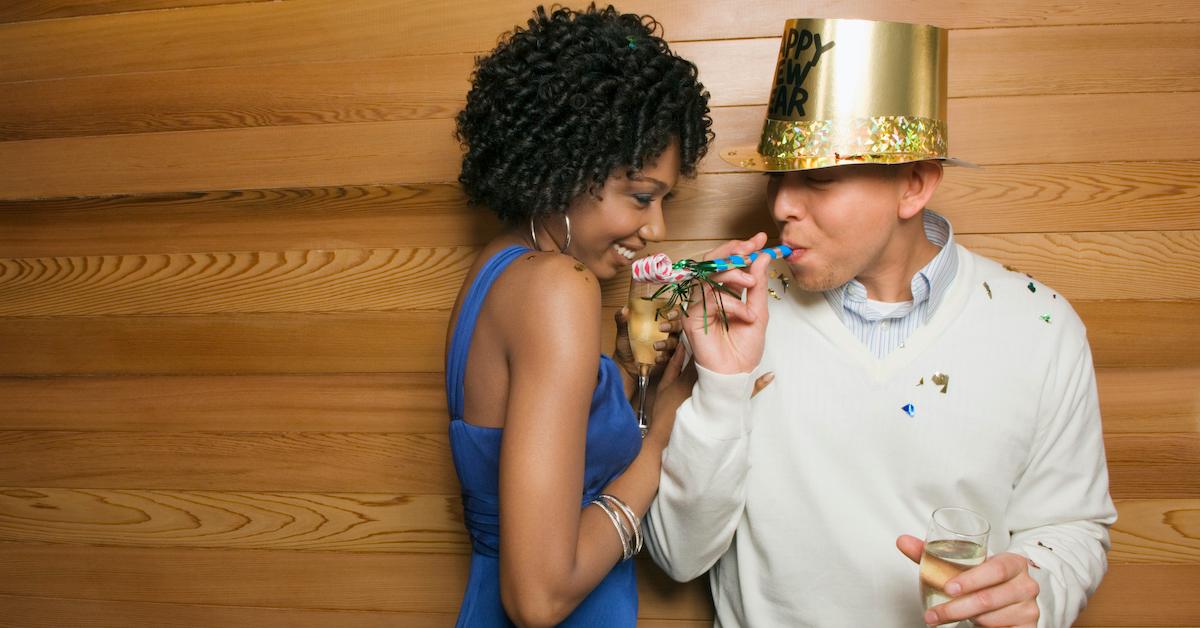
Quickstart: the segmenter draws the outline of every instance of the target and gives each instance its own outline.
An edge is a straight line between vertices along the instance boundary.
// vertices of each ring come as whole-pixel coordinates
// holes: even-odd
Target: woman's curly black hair
[[[691,177],[713,137],[707,92],[698,80],[697,66],[673,53],[659,34],[659,25],[652,17],[620,13],[611,5],[598,10],[594,4],[581,11],[539,6],[525,28],[516,28],[488,55],[477,60],[465,108],[457,115],[457,137],[465,149],[459,180],[472,204],[484,204],[511,224],[535,215],[566,211],[570,201],[583,192],[596,190],[617,167],[640,170],[645,162],[661,154],[674,137],[680,141],[682,173]]]

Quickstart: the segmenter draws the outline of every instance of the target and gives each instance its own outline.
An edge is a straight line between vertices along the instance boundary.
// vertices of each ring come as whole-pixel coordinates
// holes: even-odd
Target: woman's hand
[[[717,292],[707,284],[703,286],[704,295],[695,295],[691,298],[688,315],[684,320],[684,329],[699,364],[712,371],[725,374],[752,372],[762,359],[768,315],[767,300],[767,269],[770,262],[769,256],[761,255],[747,271],[736,269],[713,275],[712,279],[738,294],[742,288],[747,290],[745,302],[725,292]],[[766,233],[760,233],[748,240],[733,240],[705,254],[704,259],[717,259],[732,255],[746,255],[762,248],[766,242]],[[724,321],[718,316],[722,308],[726,316]],[[698,304],[706,302],[707,314]],[[717,299],[721,300],[721,307],[717,307]]]
[[[626,398],[632,400],[635,391],[639,368],[634,356],[628,333],[629,313],[629,306],[624,306],[614,314],[616,325],[616,340],[613,359],[621,368],[622,377]],[[682,327],[680,314],[677,308],[673,308],[665,314],[665,319],[660,325],[660,330],[669,332],[666,339],[655,344],[656,354],[656,364],[650,373],[650,382],[654,383],[663,373],[664,369],[677,347]],[[652,387],[648,392],[648,403],[652,402],[656,390]]]
[[[697,378],[697,374],[694,363],[684,364],[686,349],[677,346],[662,372],[662,376],[656,387],[649,428],[646,437],[654,445],[665,448],[674,424],[677,410],[690,395]]]

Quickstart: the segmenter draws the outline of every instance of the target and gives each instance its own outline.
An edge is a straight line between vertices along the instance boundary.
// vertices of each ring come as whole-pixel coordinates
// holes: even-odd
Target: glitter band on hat
[[[948,39],[946,30],[918,24],[837,19],[796,19],[786,22],[768,103],[767,116],[758,146],[722,150],[721,157],[737,167],[763,171],[793,171],[860,163],[892,164],[934,159],[953,165],[973,165],[947,156],[946,92]]]

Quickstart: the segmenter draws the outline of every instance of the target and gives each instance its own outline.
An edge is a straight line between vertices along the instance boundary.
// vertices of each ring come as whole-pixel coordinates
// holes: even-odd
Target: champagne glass
[[[639,427],[644,435],[649,427],[645,412],[645,401],[650,372],[657,363],[657,350],[653,347],[656,342],[666,340],[669,332],[660,330],[660,325],[665,322],[669,297],[665,291],[658,297],[653,296],[663,287],[661,283],[631,281],[628,303],[629,310],[628,333],[633,355],[638,368],[637,387],[637,417]]]
[[[944,591],[945,584],[952,578],[969,569],[984,562],[987,552],[987,544],[990,524],[983,516],[966,508],[944,507],[933,511],[925,540],[924,550],[920,563],[920,587],[925,610],[952,599]]]

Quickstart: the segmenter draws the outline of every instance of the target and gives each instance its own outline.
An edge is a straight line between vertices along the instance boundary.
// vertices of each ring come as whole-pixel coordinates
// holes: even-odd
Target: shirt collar
[[[945,217],[926,208],[923,212],[923,225],[926,238],[941,249],[935,257],[915,274],[909,284],[914,298],[911,307],[902,308],[892,313],[893,318],[903,317],[927,300],[929,304],[925,311],[925,321],[929,319],[942,301],[957,271],[958,257],[955,249],[952,226]],[[840,287],[828,291],[824,294],[840,317],[846,309],[869,320],[881,318],[876,313],[872,319],[873,309],[868,305],[866,287],[855,278]]]

